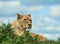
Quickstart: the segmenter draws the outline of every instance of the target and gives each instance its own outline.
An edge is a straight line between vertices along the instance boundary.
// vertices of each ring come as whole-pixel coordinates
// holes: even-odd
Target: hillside
[[[60,44],[60,38],[58,39],[58,41],[54,41],[54,40],[46,40],[46,41],[40,41],[41,38],[41,36],[38,35],[36,36],[34,35],[34,33],[32,34],[33,36],[31,36],[31,33],[29,34],[29,32],[25,32],[24,35],[21,36],[18,36],[13,33],[13,29],[11,28],[11,24],[9,23],[7,25],[6,24],[3,24],[0,26],[0,44]],[[38,38],[38,37],[40,37]],[[44,38],[44,37],[43,38]],[[39,38],[40,38],[40,39]]]

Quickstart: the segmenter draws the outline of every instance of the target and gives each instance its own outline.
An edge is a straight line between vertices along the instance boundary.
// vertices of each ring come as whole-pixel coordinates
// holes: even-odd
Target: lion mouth
[[[30,31],[31,27],[30,25],[27,29],[26,27],[26,31]]]
[[[25,31],[30,31],[31,27],[26,27],[28,28],[24,28]]]
[[[30,31],[30,29],[26,29],[26,31]]]
[[[27,28],[30,29],[31,29],[31,25],[30,27]]]

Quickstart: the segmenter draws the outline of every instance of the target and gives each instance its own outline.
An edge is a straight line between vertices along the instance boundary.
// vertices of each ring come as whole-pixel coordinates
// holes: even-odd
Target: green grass
[[[0,44],[60,44],[60,39],[59,37],[58,41],[50,40],[48,40],[44,42],[39,41],[37,37],[34,37],[34,38],[31,36],[30,36],[29,32],[25,32],[23,36],[18,36],[13,33],[13,29],[11,28],[11,24],[9,22],[7,25],[2,23],[2,25],[0,27]]]

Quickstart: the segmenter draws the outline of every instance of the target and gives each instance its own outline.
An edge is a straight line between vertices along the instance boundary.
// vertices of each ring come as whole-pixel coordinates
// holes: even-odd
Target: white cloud
[[[60,5],[54,5],[56,6],[51,6],[49,12],[50,15],[53,16],[60,16]]]
[[[45,30],[52,31],[52,30],[56,31],[60,31],[60,26],[47,26],[43,27]]]
[[[32,24],[31,32],[37,31],[38,29],[38,27],[33,25]]]
[[[0,0],[1,1],[19,1],[17,0]]]
[[[60,24],[56,22],[57,21],[49,17],[42,17],[40,16],[39,18],[35,19],[37,21],[33,21],[35,22],[35,25],[33,25],[40,29],[41,28],[47,31],[52,31],[52,30],[56,31],[60,31]],[[39,20],[37,20],[37,19],[38,19]]]
[[[13,2],[9,2],[7,3],[11,6],[20,6],[20,2],[18,1],[13,1],[15,2],[11,1]]]
[[[44,17],[43,20],[47,23],[53,23],[55,21],[49,17]]]
[[[51,26],[48,26],[44,28],[47,30],[51,30],[56,29]]]
[[[34,20],[33,23],[33,28],[32,26],[33,29],[32,30],[40,31],[40,29],[47,31],[60,31],[60,24],[56,22],[57,21],[49,17],[43,17],[39,16],[38,18],[38,16],[32,19]],[[36,18],[37,18],[37,19],[36,20]]]
[[[44,26],[49,26],[54,25],[55,21],[55,20],[49,17],[45,17],[41,16],[43,17],[40,16],[38,17],[36,17],[38,18],[34,20],[37,20],[33,22],[38,23],[35,25]]]
[[[21,4],[21,8],[26,11],[31,12],[39,11],[44,9],[44,6],[38,5],[40,6],[22,6]]]
[[[6,14],[10,14],[19,12],[20,13],[21,12],[22,13],[26,11],[28,12],[32,12],[41,10],[45,7],[38,5],[40,6],[22,6],[20,2],[21,1],[10,1],[6,2],[4,1],[0,1],[0,13],[4,13],[6,16]]]
[[[29,7],[30,12],[31,11],[36,11],[41,10],[45,7],[41,6],[31,6],[33,7]]]
[[[21,5],[20,4],[20,2],[18,1],[10,1],[8,2],[0,1],[0,7],[9,6],[9,7],[12,6],[10,7],[14,6],[13,7]]]
[[[18,1],[10,1],[8,2],[0,1],[0,14],[5,14],[3,15],[10,14],[11,15],[13,13],[17,13],[19,9],[20,5],[20,2]]]
[[[8,24],[6,23],[11,23],[17,18],[13,17],[9,17],[9,18],[4,17],[0,17],[0,22]]]
[[[51,20],[47,17],[43,19],[47,22],[50,22]]]

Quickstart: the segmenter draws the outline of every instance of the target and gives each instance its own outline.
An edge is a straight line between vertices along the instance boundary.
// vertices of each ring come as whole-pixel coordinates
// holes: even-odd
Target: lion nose
[[[27,24],[30,26],[31,28],[31,24]]]

